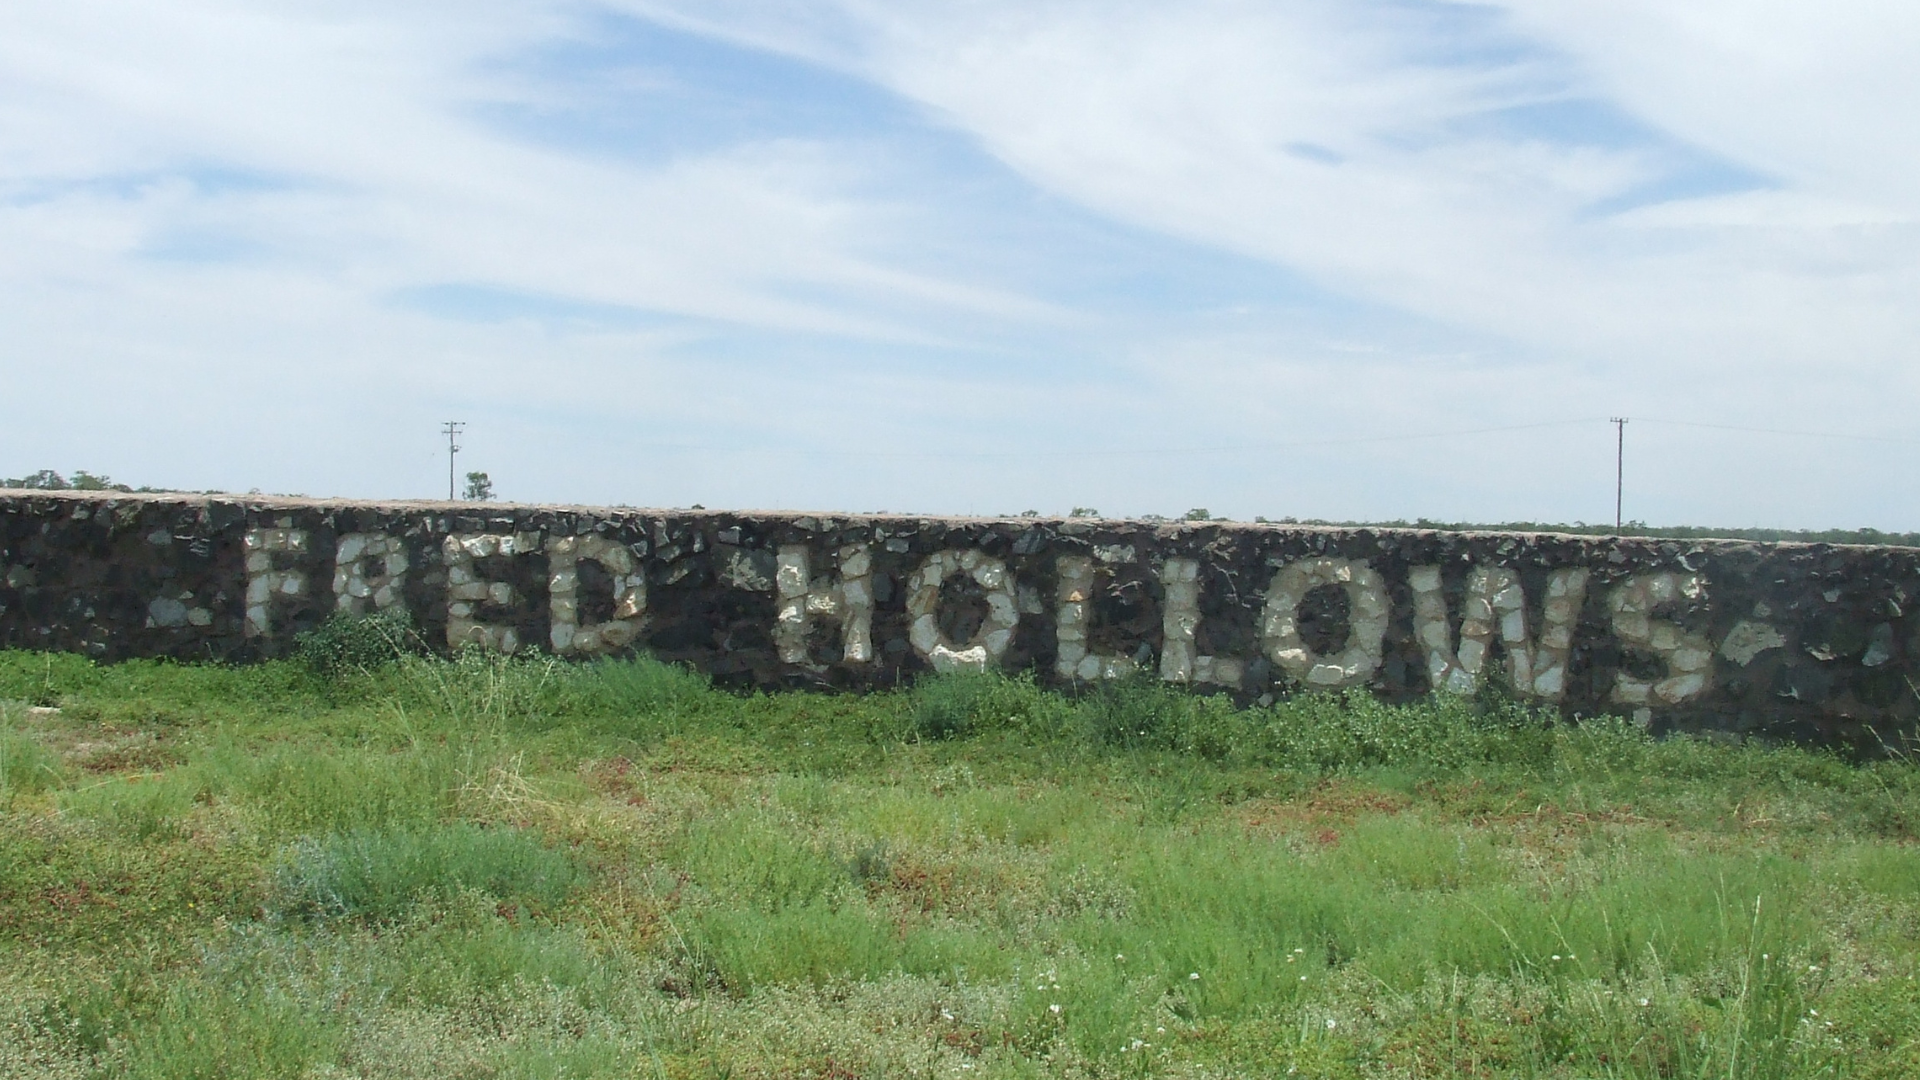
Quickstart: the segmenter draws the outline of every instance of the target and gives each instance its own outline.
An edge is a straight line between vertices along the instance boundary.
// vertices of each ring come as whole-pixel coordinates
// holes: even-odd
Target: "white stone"
[[[1741,620],[1731,629],[1720,648],[1720,654],[1737,665],[1745,667],[1761,652],[1786,646],[1786,638],[1773,626],[1764,622]]]
[[[1701,672],[1710,668],[1712,661],[1712,654],[1709,650],[1695,646],[1677,647],[1671,655],[1670,664],[1675,671],[1686,673],[1691,672]]]
[[[1207,684],[1238,688],[1245,682],[1245,666],[1241,660],[1223,657],[1201,656],[1196,659],[1195,675],[1196,681]]]
[[[940,637],[934,615],[928,614],[915,619],[911,625],[909,636],[912,646],[919,652],[930,655],[940,644]]]
[[[943,645],[936,645],[929,654],[928,659],[937,672],[971,671],[976,672],[986,671],[988,665],[988,653],[984,647],[976,646],[962,650],[953,650]]]
[[[1612,697],[1615,702],[1625,704],[1645,704],[1649,699],[1651,685],[1641,680],[1622,675],[1617,677]]]
[[[1537,675],[1533,682],[1535,696],[1549,700],[1557,700],[1565,691],[1565,668],[1557,665],[1548,668]]]
[[[996,627],[1009,628],[1017,624],[1019,617],[1013,597],[1001,590],[987,594],[988,610],[987,621]],[[997,653],[999,650],[988,650]]]
[[[783,596],[800,596],[806,594],[808,587],[805,551],[798,552],[784,548],[777,558],[776,587],[779,594]]]
[[[1350,670],[1340,664],[1318,663],[1311,667],[1305,680],[1308,684],[1323,687],[1337,687],[1343,685],[1350,677]]]
[[[1707,675],[1700,671],[1668,678],[1654,685],[1654,695],[1665,703],[1674,704],[1688,699],[1702,692],[1707,684]]]

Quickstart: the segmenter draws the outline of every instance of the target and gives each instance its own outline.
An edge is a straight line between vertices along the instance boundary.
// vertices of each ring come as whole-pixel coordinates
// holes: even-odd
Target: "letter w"
[[[1427,659],[1429,682],[1434,689],[1470,690],[1480,675],[1496,635],[1506,651],[1508,677],[1516,693],[1554,702],[1564,697],[1573,632],[1586,594],[1588,572],[1585,568],[1561,569],[1550,574],[1542,631],[1537,642],[1528,633],[1526,600],[1518,574],[1506,568],[1482,566],[1470,571],[1464,592],[1457,650],[1454,645],[1439,566],[1413,567],[1409,578],[1413,594],[1415,635]]]

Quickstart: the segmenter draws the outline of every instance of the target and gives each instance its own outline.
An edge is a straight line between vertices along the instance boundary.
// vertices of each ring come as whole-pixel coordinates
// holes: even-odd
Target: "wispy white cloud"
[[[995,510],[1066,505],[1366,516],[1597,516],[1609,464],[1595,430],[1383,445],[1338,440],[1627,412],[1857,432],[1905,430],[1920,283],[1911,56],[1920,18],[1884,4],[1781,5],[1405,0],[1254,2],[743,0],[424,4],[73,1],[0,10],[0,356],[11,390],[54,402],[76,380],[119,391],[34,411],[0,433],[7,468],[138,462],[145,480],[392,493],[433,489],[433,423],[455,408],[477,423],[511,495],[582,499]],[[1645,517],[1903,523],[1914,483],[1867,445],[1663,437],[1648,428]],[[1156,452],[1080,459],[1069,452],[1096,446]],[[1272,450],[1194,455],[1224,443]]]

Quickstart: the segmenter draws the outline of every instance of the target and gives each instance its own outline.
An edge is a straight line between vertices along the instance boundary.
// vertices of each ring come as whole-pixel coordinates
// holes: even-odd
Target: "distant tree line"
[[[36,490],[113,491],[126,492],[159,492],[170,490],[148,487],[134,487],[113,482],[110,477],[77,469],[70,480],[55,470],[43,469],[23,477],[0,479],[0,487]]]

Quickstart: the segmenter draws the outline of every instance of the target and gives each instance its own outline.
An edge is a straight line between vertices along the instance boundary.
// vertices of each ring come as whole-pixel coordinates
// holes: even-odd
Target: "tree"
[[[55,470],[43,469],[24,477],[16,478],[0,478],[0,488],[9,488],[62,491],[67,490],[90,491],[113,491],[130,492],[135,490],[127,485],[114,483],[109,476],[94,474],[86,470],[77,470],[70,481]]]
[[[464,499],[471,501],[487,501],[492,499],[494,495],[492,483],[487,473],[482,471],[474,471],[466,473],[466,487],[464,493]]]

